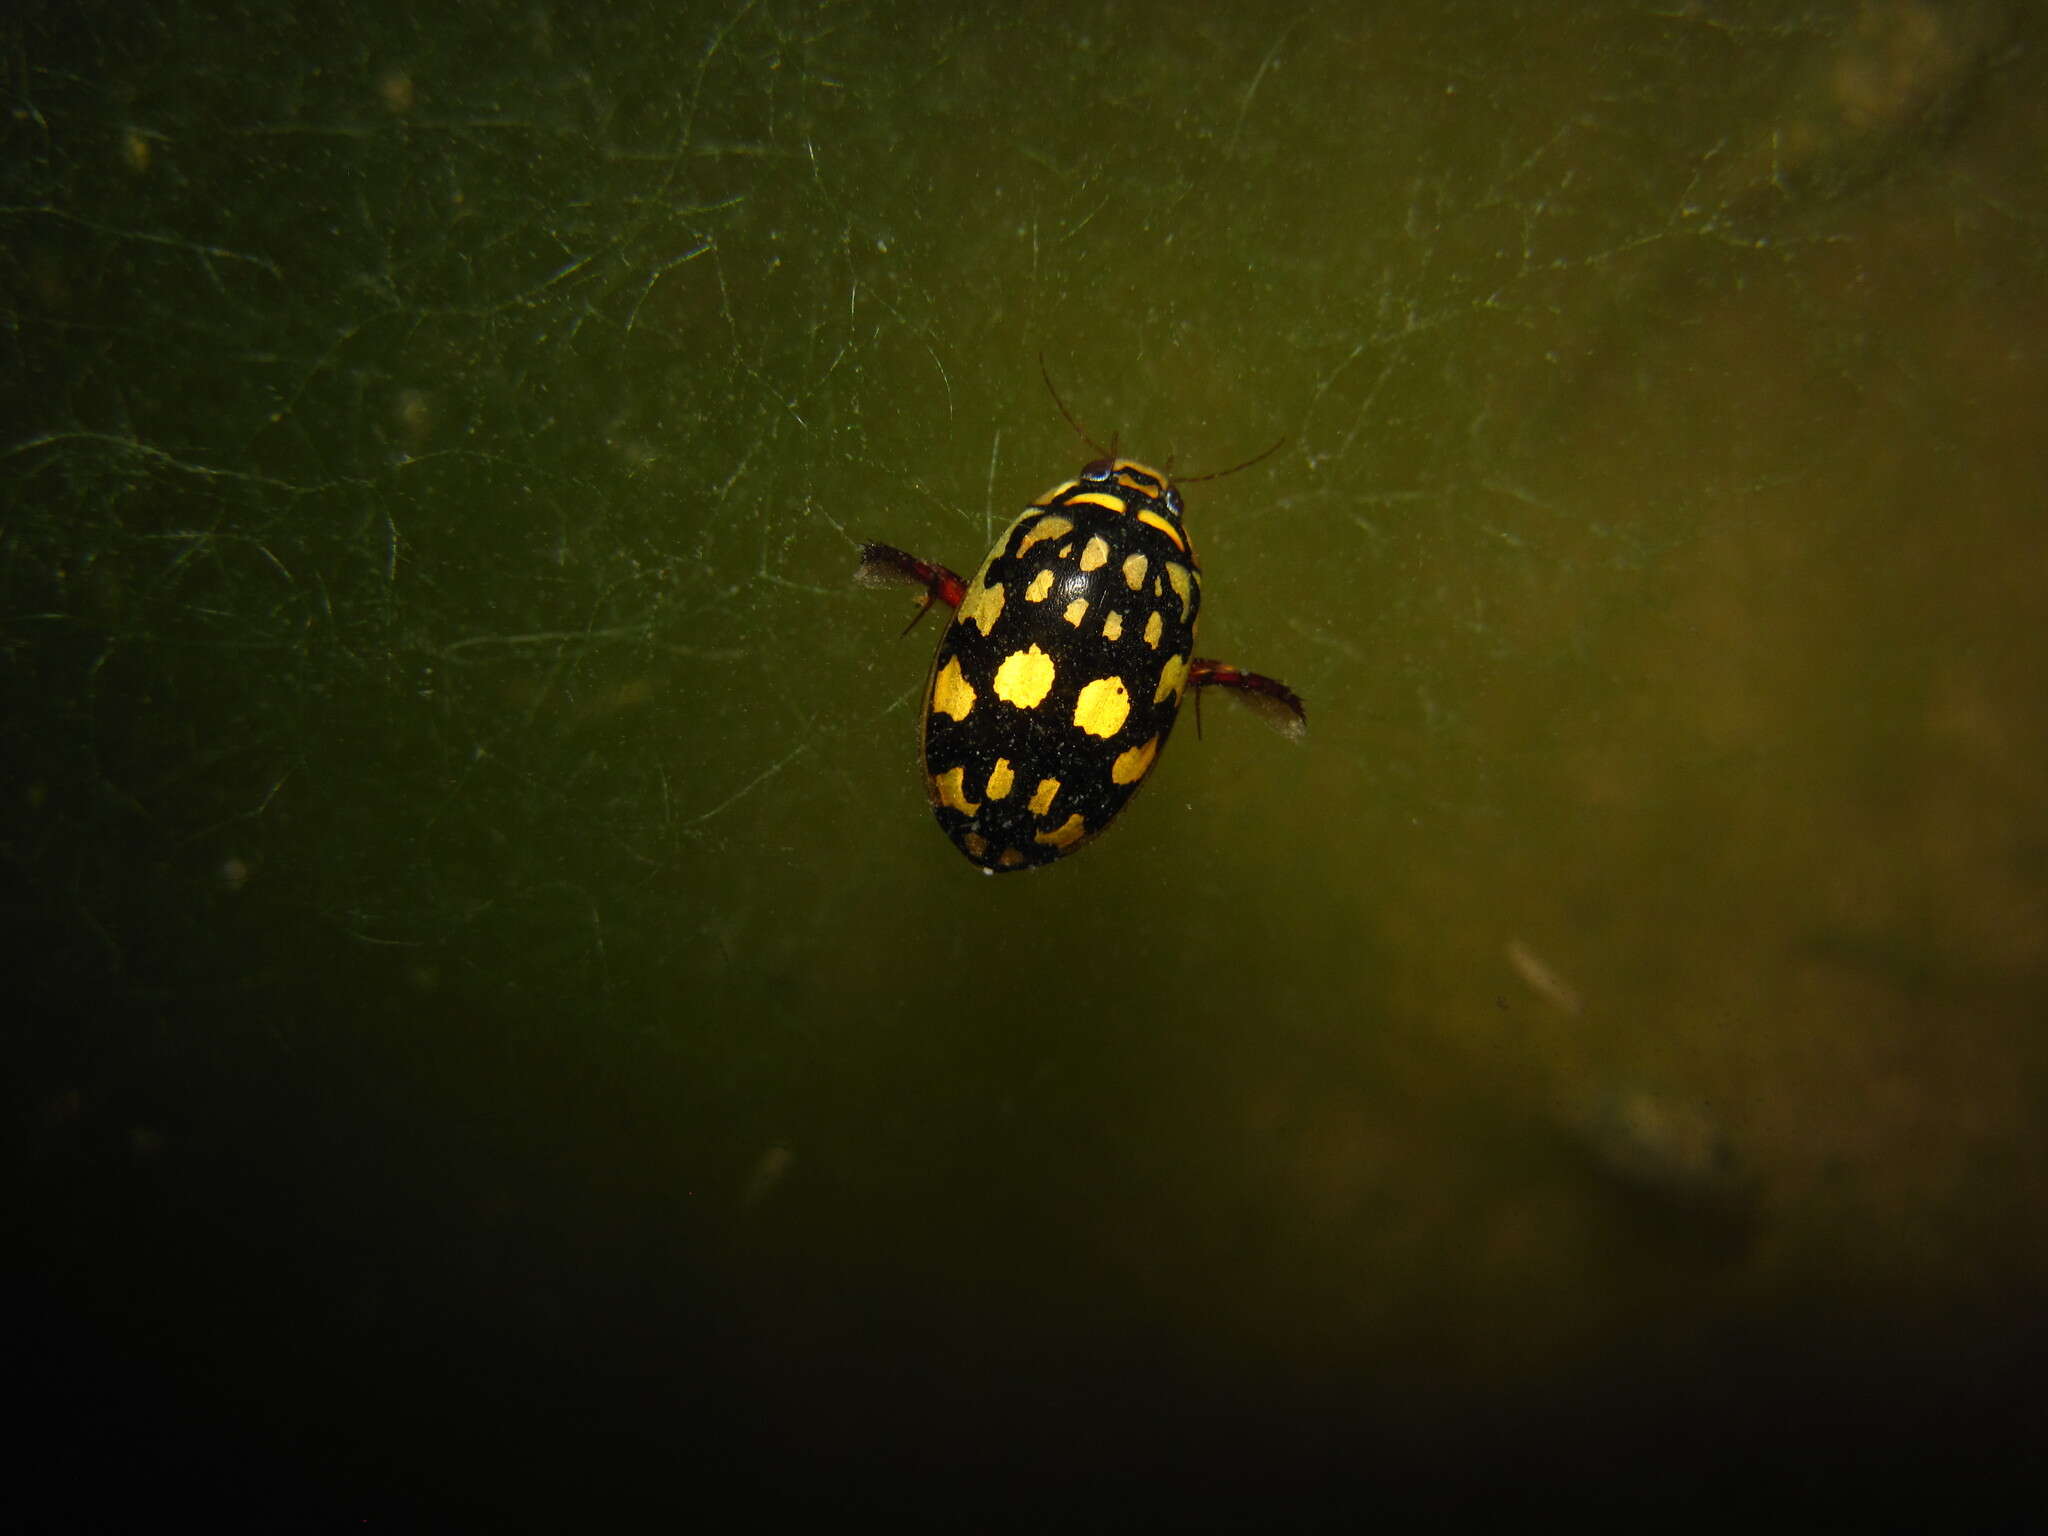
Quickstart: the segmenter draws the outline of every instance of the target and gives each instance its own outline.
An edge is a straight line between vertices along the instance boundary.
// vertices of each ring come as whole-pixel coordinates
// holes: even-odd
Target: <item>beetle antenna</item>
[[[1279,451],[1289,440],[1284,434],[1280,439],[1263,451],[1229,468],[1200,475],[1178,477],[1177,483],[1184,485],[1223,477],[1253,466]]]
[[[1080,424],[1064,404],[1052,382],[1041,350],[1038,356],[1042,378],[1054,403],[1067,423],[1083,441],[1101,457],[1115,459],[1114,447],[1106,452]]]

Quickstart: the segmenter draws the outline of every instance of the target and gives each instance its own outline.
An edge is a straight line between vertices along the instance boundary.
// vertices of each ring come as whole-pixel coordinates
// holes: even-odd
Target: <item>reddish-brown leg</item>
[[[1197,658],[1190,663],[1190,680],[1197,689],[1219,686],[1238,690],[1255,699],[1269,701],[1288,712],[1296,729],[1305,727],[1306,717],[1305,705],[1299,696],[1278,680],[1259,674],[1245,671],[1212,659]]]
[[[863,543],[857,578],[866,583],[876,585],[897,582],[923,587],[926,595],[916,614],[904,630],[905,635],[922,619],[935,599],[950,608],[957,608],[964,595],[966,582],[947,567],[924,561],[895,547],[877,543]]]

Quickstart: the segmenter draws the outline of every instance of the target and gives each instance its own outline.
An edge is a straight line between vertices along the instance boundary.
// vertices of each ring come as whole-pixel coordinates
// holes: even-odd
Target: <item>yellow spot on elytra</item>
[[[1079,567],[1084,573],[1098,569],[1107,563],[1110,553],[1107,541],[1098,535],[1089,540],[1080,557]]]
[[[1086,831],[1084,818],[1078,813],[1069,817],[1067,821],[1054,831],[1035,833],[1035,842],[1063,849],[1070,847],[1084,836]]]
[[[1040,781],[1034,794],[1028,803],[1028,808],[1034,815],[1042,816],[1048,813],[1055,798],[1061,787],[1061,780],[1054,778],[1045,778]]]
[[[1170,659],[1162,669],[1153,703],[1163,702],[1170,696],[1178,698],[1185,686],[1189,671],[1187,658],[1177,656]]]
[[[1134,783],[1145,776],[1155,759],[1159,744],[1159,737],[1155,735],[1143,744],[1121,753],[1114,761],[1111,768],[1111,777],[1113,782],[1120,785]]]
[[[949,807],[967,815],[974,815],[980,808],[980,803],[971,801],[966,798],[963,785],[965,768],[962,764],[934,777],[933,785],[939,804]]]
[[[956,722],[965,720],[977,699],[976,691],[963,675],[957,655],[949,659],[934,681],[932,693],[932,710],[950,715]]]
[[[1062,616],[1069,624],[1079,627],[1085,615],[1088,605],[1087,599],[1078,598],[1068,604]]]
[[[1141,590],[1146,576],[1148,565],[1147,557],[1141,553],[1135,553],[1126,558],[1122,566],[1122,571],[1128,587],[1133,591]]]
[[[998,583],[984,587],[978,577],[959,607],[959,618],[962,623],[975,623],[985,638],[990,633],[1004,606],[1005,592],[1003,584]]]
[[[1122,678],[1113,676],[1090,681],[1081,689],[1076,701],[1073,720],[1078,728],[1106,740],[1122,728],[1130,712],[1130,696]]]
[[[986,797],[991,800],[999,800],[1007,796],[1013,786],[1014,776],[1010,763],[1004,758],[998,758],[988,778],[985,790]]]
[[[1193,577],[1188,568],[1176,562],[1168,561],[1165,568],[1168,581],[1180,601],[1182,623],[1188,622],[1193,595]]]
[[[1028,650],[1010,653],[998,668],[992,685],[997,697],[1021,709],[1034,708],[1042,701],[1053,685],[1055,670],[1053,659],[1034,643]]]
[[[1137,516],[1137,521],[1157,529],[1173,542],[1175,546],[1185,552],[1186,544],[1183,535],[1170,521],[1156,513],[1143,509]]]
[[[1048,595],[1054,580],[1054,572],[1049,567],[1040,571],[1033,579],[1023,594],[1027,601],[1040,602]]]
[[[1073,530],[1074,525],[1070,519],[1058,514],[1049,514],[1040,518],[1019,542],[1014,554],[1020,558],[1036,543],[1061,537]]]
[[[1061,546],[1057,552],[1057,558],[1064,561],[1072,556],[1072,544],[1069,542]]]
[[[1153,610],[1148,618],[1143,637],[1147,645],[1156,649],[1163,634],[1163,617],[1159,611]]]
[[[1025,856],[1015,848],[1006,848],[999,857],[998,862],[1003,868],[1014,868],[1026,863]]]
[[[964,832],[961,841],[962,847],[973,857],[979,859],[986,855],[989,845],[987,839],[977,832]]]
[[[1102,634],[1105,640],[1112,642],[1120,640],[1123,626],[1123,622],[1120,613],[1112,610],[1105,618]]]
[[[1067,499],[1067,505],[1086,504],[1098,506],[1118,514],[1127,512],[1127,502],[1122,498],[1112,493],[1092,491],[1075,495]]]

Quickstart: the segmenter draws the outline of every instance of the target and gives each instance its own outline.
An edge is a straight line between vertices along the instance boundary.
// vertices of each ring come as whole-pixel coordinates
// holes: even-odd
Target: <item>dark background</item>
[[[1909,0],[1787,5],[1041,6],[980,20],[945,7],[758,3],[723,8],[36,6],[8,21],[0,538],[9,1381],[34,1420],[7,1482],[15,1523],[414,1526],[879,1512],[919,1525],[1271,1525],[1496,1514],[1562,1501],[1663,1520],[1792,1515],[2017,1523],[2042,1444],[2048,795],[2042,648],[2042,43],[2025,7]],[[968,569],[1014,510],[1088,458],[1044,392],[1039,355],[1090,432],[1192,478],[1289,437],[1283,455],[1187,492],[1206,575],[1203,650],[1285,678],[1310,701],[1305,747],[1216,700],[1108,838],[1047,871],[986,881],[931,826],[913,754],[930,629],[847,577],[866,537]]]

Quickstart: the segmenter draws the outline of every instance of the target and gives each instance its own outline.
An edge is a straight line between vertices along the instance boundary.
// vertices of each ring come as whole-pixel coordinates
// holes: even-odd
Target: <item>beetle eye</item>
[[[1177,519],[1183,515],[1183,504],[1178,488],[1169,483],[1165,488],[1163,499],[1168,511]]]
[[[1093,482],[1105,482],[1112,478],[1114,471],[1114,464],[1112,460],[1105,458],[1093,461],[1083,467],[1080,472],[1079,478],[1084,481]]]

